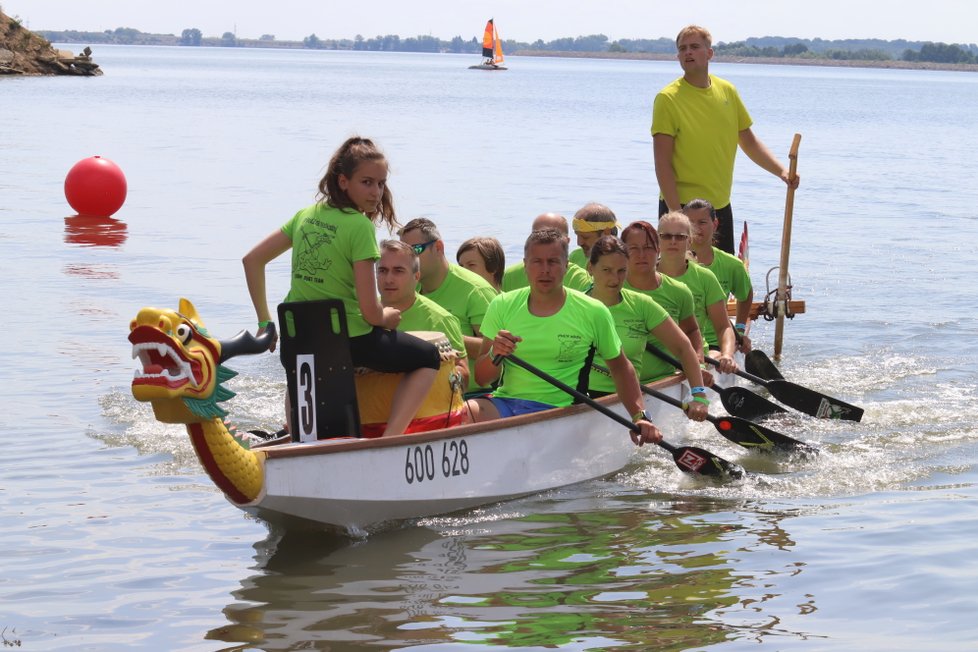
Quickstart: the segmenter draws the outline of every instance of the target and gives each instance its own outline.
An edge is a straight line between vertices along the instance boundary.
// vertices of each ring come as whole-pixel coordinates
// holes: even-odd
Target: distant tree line
[[[905,50],[902,59],[908,61],[920,61],[950,63],[977,63],[978,55],[974,50],[966,50],[957,45],[951,44],[927,42],[922,45],[919,51],[909,49]]]
[[[58,31],[37,31],[51,42],[238,47],[274,47],[361,51],[481,53],[481,38],[456,36],[447,41],[428,35],[404,38],[391,34],[369,38],[358,34],[352,39],[323,39],[313,33],[299,41],[280,41],[270,34],[264,34],[258,39],[244,39],[231,32],[225,32],[219,37],[205,37],[198,28],[185,28],[181,35],[144,33],[132,28],[122,27],[102,32]],[[734,42],[717,42],[713,47],[719,56],[852,60],[900,60],[918,62],[954,63],[978,63],[978,45],[872,39],[851,39],[833,40],[780,37],[758,37]],[[531,43],[509,40],[503,40],[503,50],[509,53],[520,51],[576,52],[660,53],[669,54],[676,52],[673,38],[609,40],[603,33],[543,41],[539,39]]]
[[[978,47],[974,44],[964,46],[953,44],[926,42],[918,44],[918,50],[911,47],[899,47],[903,43],[885,42],[870,42],[874,47],[856,47],[848,49],[835,47],[824,47],[825,41],[821,42],[819,50],[810,49],[808,44],[800,40],[785,44],[780,47],[771,44],[763,45],[748,40],[730,43],[721,43],[715,46],[716,53],[722,55],[745,57],[798,58],[881,61],[898,59],[906,61],[945,63],[978,63]]]

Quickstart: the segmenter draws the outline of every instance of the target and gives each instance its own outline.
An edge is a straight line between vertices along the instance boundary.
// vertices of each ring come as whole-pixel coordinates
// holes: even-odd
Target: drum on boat
[[[441,366],[431,389],[404,433],[422,432],[458,425],[463,422],[465,405],[461,380],[455,372],[457,353],[443,333],[431,331],[411,331],[410,334],[437,345],[441,359]],[[384,431],[395,391],[405,373],[384,373],[365,368],[358,368],[354,373],[362,436],[368,438],[379,437]]]

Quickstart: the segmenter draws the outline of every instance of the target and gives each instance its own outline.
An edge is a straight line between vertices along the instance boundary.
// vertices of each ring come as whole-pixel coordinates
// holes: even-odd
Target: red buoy
[[[69,171],[65,179],[64,188],[65,196],[70,206],[80,215],[104,217],[109,217],[121,208],[127,196],[127,183],[121,168],[110,160],[96,155],[77,162]]]

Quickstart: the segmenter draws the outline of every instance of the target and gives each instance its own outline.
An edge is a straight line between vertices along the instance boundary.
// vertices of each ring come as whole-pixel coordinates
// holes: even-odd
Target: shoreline
[[[742,57],[716,55],[711,61],[715,63],[786,65],[891,69],[978,72],[978,64],[965,64],[893,60],[840,60],[824,58]],[[609,59],[634,60],[675,61],[676,55],[665,53],[630,52],[590,52],[521,50],[512,53],[512,56]]]

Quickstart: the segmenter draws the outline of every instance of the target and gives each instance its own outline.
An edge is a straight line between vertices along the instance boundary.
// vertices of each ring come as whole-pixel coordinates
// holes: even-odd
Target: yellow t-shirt
[[[710,75],[711,85],[704,89],[692,85],[683,78],[679,78],[661,90],[654,100],[651,134],[664,134],[675,138],[672,164],[676,179],[680,202],[684,204],[695,198],[707,199],[718,209],[726,207],[730,202],[734,164],[739,138],[739,132],[750,127],[752,121],[734,86],[721,78]]]

